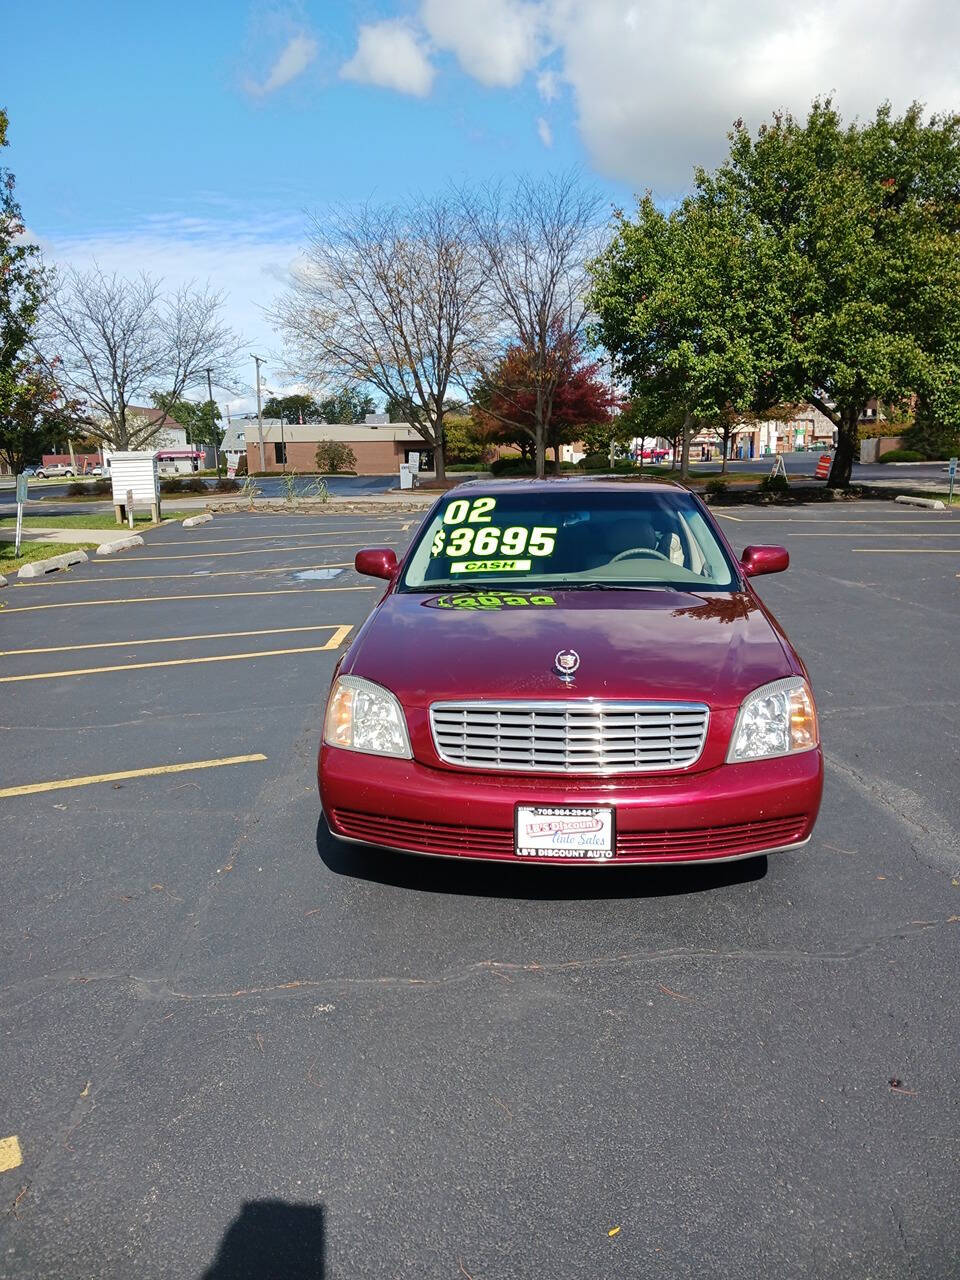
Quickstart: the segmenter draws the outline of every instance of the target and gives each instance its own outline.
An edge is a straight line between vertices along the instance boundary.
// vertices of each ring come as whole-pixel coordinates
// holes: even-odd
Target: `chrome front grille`
[[[438,755],[446,763],[474,769],[595,774],[610,774],[682,769],[694,763],[701,754],[706,738],[709,710],[701,703],[607,702],[581,701],[493,701],[434,703],[430,709],[431,730]]]

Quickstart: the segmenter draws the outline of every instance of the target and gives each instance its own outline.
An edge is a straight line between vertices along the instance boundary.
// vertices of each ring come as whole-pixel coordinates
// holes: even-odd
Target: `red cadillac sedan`
[[[804,664],[750,585],[751,577],[788,568],[788,553],[780,547],[748,546],[738,560],[706,505],[681,486],[559,479],[468,483],[443,496],[431,510],[400,563],[389,548],[361,551],[356,570],[388,580],[388,589],[337,666],[327,706],[317,772],[323,811],[334,837],[400,851],[512,862],[597,865],[683,863],[730,860],[804,846],[811,836],[821,800],[823,768],[814,698]]]

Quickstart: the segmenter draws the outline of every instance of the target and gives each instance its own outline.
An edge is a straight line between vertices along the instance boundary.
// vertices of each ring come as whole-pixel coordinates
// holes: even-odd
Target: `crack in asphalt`
[[[456,985],[482,973],[548,976],[614,968],[621,965],[644,965],[666,961],[719,960],[770,962],[842,962],[859,959],[889,942],[903,940],[936,929],[960,923],[960,916],[953,915],[940,920],[911,920],[888,932],[844,947],[804,949],[743,948],[726,950],[706,948],[671,947],[587,957],[577,960],[549,963],[484,960],[427,977],[392,975],[364,977],[337,976],[293,979],[284,982],[227,989],[191,991],[176,987],[168,976],[130,973],[110,970],[82,972],[73,971],[44,975],[0,990],[0,1003],[15,999],[6,1013],[15,1012],[17,995],[31,999],[44,994],[52,986],[94,983],[127,984],[140,999],[151,1002],[208,1002],[267,997],[288,998],[301,991],[311,993],[324,989],[342,992],[372,990],[421,990]]]

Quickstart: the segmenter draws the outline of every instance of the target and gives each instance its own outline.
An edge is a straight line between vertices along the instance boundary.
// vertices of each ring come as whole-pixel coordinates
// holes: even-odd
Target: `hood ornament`
[[[573,680],[574,676],[580,665],[580,656],[576,651],[569,649],[559,651],[556,655],[554,661],[554,669],[561,679],[568,682]]]

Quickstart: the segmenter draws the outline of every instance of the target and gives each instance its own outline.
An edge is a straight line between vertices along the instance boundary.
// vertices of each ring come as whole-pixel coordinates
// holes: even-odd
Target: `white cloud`
[[[896,110],[919,98],[932,109],[955,109],[960,103],[960,81],[955,51],[960,40],[960,6],[953,0],[902,0],[898,5],[876,5],[875,0],[813,0],[802,6],[792,0],[525,0],[420,0],[419,19],[435,48],[454,53],[465,72],[486,86],[513,87],[532,71],[540,97],[550,103],[564,84],[571,92],[581,136],[594,166],[604,175],[671,193],[689,184],[694,163],[714,164],[724,154],[726,130],[739,115],[755,126],[781,106],[802,115],[814,97],[832,93],[844,117],[870,114],[889,96]],[[412,29],[404,28],[407,40],[425,61]],[[432,77],[422,76],[420,93],[428,93]]]
[[[551,0],[552,31],[563,49],[563,75],[574,91],[582,134],[595,165],[605,173],[633,183],[674,189],[689,183],[694,162],[715,163],[725,151],[725,133],[738,115],[754,125],[781,106],[802,114],[814,96],[837,90],[836,103],[845,116],[873,111],[888,95],[900,108],[917,96],[936,106],[956,105],[960,88],[954,51],[960,31],[960,10],[942,0],[912,0],[897,6],[880,6],[861,0],[799,6],[792,0],[703,0],[678,4],[673,0],[648,0],[641,9],[622,0]]]
[[[548,121],[543,116],[537,117],[537,131],[541,142],[547,149],[553,146],[553,137],[552,130]]]
[[[431,90],[435,73],[422,43],[411,26],[402,20],[390,20],[359,27],[357,50],[354,55],[340,70],[341,78],[372,84],[421,97],[427,96]]]
[[[559,96],[559,79],[555,71],[548,69],[541,72],[537,77],[536,83],[539,94],[545,102],[550,103]]]
[[[440,48],[454,53],[465,71],[483,84],[494,87],[514,86],[536,65],[544,51],[541,26],[545,11],[543,5],[507,0],[423,0],[420,11],[421,19],[434,43]]]
[[[317,55],[317,41],[305,33],[299,33],[289,39],[272,65],[265,81],[259,82],[249,79],[245,83],[246,90],[254,96],[264,96],[286,85],[303,73]]]

